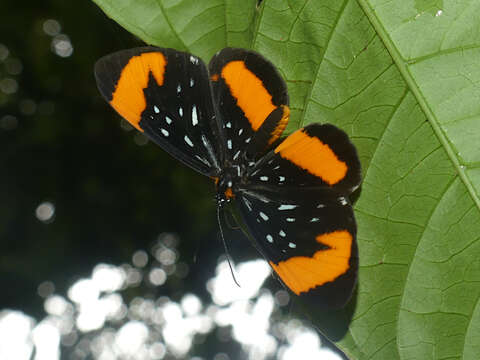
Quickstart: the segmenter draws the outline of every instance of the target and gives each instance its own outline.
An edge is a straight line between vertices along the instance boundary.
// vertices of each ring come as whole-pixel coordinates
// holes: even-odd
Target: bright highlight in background
[[[55,205],[50,202],[42,202],[36,209],[35,213],[37,218],[41,221],[47,223],[52,221],[55,213]]]
[[[7,360],[30,360],[33,349],[33,344],[31,340],[31,334],[34,324],[34,320],[31,318],[17,311],[0,311],[0,359]]]
[[[132,257],[133,266],[129,264],[118,266],[99,264],[93,269],[91,277],[78,280],[67,291],[68,297],[53,293],[54,285],[48,282],[41,284],[38,292],[45,297],[44,306],[47,315],[38,324],[31,318],[19,312],[5,310],[0,313],[0,360],[55,360],[63,358],[76,359],[88,358],[102,360],[126,359],[133,360],[157,360],[167,358],[203,360],[195,354],[195,344],[214,331],[220,341],[233,341],[239,343],[242,354],[230,354],[233,359],[242,358],[261,360],[269,358],[284,360],[342,360],[335,354],[322,348],[317,332],[303,326],[299,320],[270,320],[280,304],[285,305],[289,302],[288,294],[281,290],[274,295],[261,287],[272,271],[264,260],[257,260],[240,263],[235,268],[235,276],[241,287],[235,284],[227,261],[222,261],[218,264],[215,276],[208,281],[207,287],[213,302],[205,305],[196,294],[186,294],[177,302],[165,297],[136,297],[129,301],[125,301],[126,290],[144,283],[149,290],[154,284],[157,289],[168,283],[170,277],[177,273],[171,269],[182,269],[178,262],[179,257],[175,246],[178,241],[170,234],[163,234],[150,253],[139,249]],[[230,360],[229,355],[219,352],[213,359]]]

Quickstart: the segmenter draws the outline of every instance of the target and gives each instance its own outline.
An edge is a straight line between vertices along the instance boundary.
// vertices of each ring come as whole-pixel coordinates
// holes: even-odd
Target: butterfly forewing
[[[220,167],[218,159],[219,147],[216,139],[216,126],[210,86],[206,66],[200,59],[189,54],[169,49],[145,47],[121,51],[107,56],[99,60],[95,67],[97,83],[101,93],[120,115],[168,152],[194,169],[206,175],[218,174]]]
[[[219,125],[224,131],[226,140],[225,153],[228,159],[239,160],[244,152],[255,153],[265,150],[267,146],[279,137],[288,122],[289,114],[287,89],[285,83],[273,65],[267,60],[257,53],[242,49],[226,48],[217,53],[210,62],[209,69],[213,92],[214,101],[219,118]]]

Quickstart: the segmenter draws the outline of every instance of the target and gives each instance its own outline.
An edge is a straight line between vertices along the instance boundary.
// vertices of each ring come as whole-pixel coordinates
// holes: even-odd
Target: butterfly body
[[[355,219],[348,197],[360,184],[360,165],[356,151],[345,133],[333,125],[315,123],[298,130],[284,139],[280,137],[288,122],[290,111],[286,85],[275,67],[259,54],[248,50],[227,48],[216,54],[209,63],[208,69],[200,59],[190,54],[170,49],[144,47],[117,52],[98,60],[95,69],[97,83],[101,93],[117,112],[139,130],[173,156],[200,173],[212,178],[215,182],[217,206],[222,209],[226,203],[236,202],[243,220],[258,249],[269,263],[284,285],[295,294],[310,301],[323,308],[342,307],[350,297],[356,282],[358,263]]]

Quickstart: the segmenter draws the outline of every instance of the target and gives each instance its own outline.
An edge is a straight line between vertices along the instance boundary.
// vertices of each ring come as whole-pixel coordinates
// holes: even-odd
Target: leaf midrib
[[[359,4],[387,49],[400,72],[408,87],[416,99],[433,129],[442,146],[445,150],[474,203],[477,208],[480,209],[480,200],[475,190],[473,185],[467,176],[464,169],[461,165],[459,159],[455,156],[455,152],[440,125],[437,119],[411,74],[408,68],[409,65],[433,58],[439,54],[437,53],[415,59],[407,63],[403,58],[397,48],[380,21],[374,14],[374,12],[366,0],[357,0]],[[445,195],[449,187],[455,182],[455,176],[442,194]],[[400,302],[400,310],[402,310],[402,305],[405,294],[404,290]],[[429,220],[440,203],[440,199],[431,213]],[[423,237],[423,232],[416,246],[416,252]],[[458,51],[458,49],[452,49],[442,53],[450,53]],[[410,272],[412,263],[410,262],[406,278],[407,279]],[[400,350],[397,339],[397,350]],[[462,339],[466,342],[466,335]],[[477,306],[480,300],[477,299]],[[428,224],[424,230],[428,229]]]
[[[408,86],[420,106],[433,129],[437,137],[442,145],[455,168],[459,176],[476,206],[480,211],[480,199],[476,192],[472,183],[467,176],[465,171],[466,167],[462,167],[458,158],[456,157],[455,152],[445,134],[442,130],[440,125],[432,110],[428,104],[420,89],[407,68],[408,64],[404,60],[383,25],[375,15],[374,11],[366,0],[357,0],[357,1],[385,46]]]

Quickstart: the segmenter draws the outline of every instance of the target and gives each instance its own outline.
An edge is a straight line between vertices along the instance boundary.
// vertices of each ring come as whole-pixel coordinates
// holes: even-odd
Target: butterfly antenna
[[[221,220],[220,215],[220,210],[221,210],[219,205],[217,205],[217,220],[219,225],[220,233],[225,252],[230,270],[234,281],[238,287],[241,287],[235,276],[234,271],[232,265],[232,261],[230,257],[227,245],[224,237]]]

